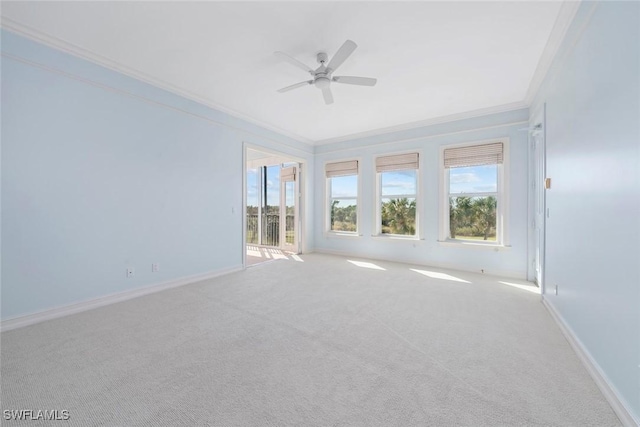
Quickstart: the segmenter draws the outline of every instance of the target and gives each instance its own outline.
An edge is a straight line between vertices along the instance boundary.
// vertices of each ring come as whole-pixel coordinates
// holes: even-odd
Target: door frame
[[[545,186],[546,170],[546,102],[537,113],[531,116],[533,119],[530,123],[529,135],[531,162],[531,172],[530,176],[531,182],[531,219],[532,257],[532,261],[530,279],[538,284],[542,295],[546,294],[545,290],[546,226],[546,190]]]
[[[296,163],[294,167],[294,180],[283,180],[282,175],[280,177],[280,234],[279,239],[280,245],[280,249],[289,251],[299,254],[300,240],[299,230],[300,218],[299,205],[300,201],[299,174],[300,164]],[[286,226],[287,210],[287,204],[286,183],[289,183],[292,182],[294,186],[294,222],[293,226],[294,230],[294,241],[293,245],[288,246],[286,240],[287,224]]]
[[[298,253],[302,253],[304,246],[304,235],[305,230],[303,218],[305,205],[304,206],[305,196],[304,192],[305,182],[306,160],[297,156],[244,141],[243,140],[242,157],[242,225],[241,239],[242,263],[243,268],[247,267],[246,252],[247,196],[247,166],[248,158],[247,154],[248,150],[257,151],[277,157],[285,158],[289,161],[298,163],[296,181],[297,198],[296,202],[297,216],[296,222],[297,230],[297,241]]]

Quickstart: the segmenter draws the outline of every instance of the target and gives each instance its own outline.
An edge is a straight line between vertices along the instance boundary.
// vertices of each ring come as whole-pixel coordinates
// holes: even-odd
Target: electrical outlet
[[[135,269],[132,267],[128,267],[126,271],[126,276],[127,278],[131,278],[134,277],[135,273]]]
[[[159,263],[152,263],[151,270],[153,272],[158,272],[159,270]]]

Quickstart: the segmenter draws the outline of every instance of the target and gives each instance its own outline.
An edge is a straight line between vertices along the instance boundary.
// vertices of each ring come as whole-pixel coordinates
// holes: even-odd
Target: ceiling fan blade
[[[351,84],[356,85],[369,86],[373,86],[377,83],[377,79],[373,78],[366,77],[346,76],[335,76],[331,79],[338,83]]]
[[[277,90],[277,92],[282,93],[307,85],[309,85],[313,83],[313,80],[308,80],[310,81],[306,81],[294,84]]]
[[[286,61],[295,66],[300,68],[309,73],[313,75],[315,71],[305,64],[285,53],[280,51],[277,51],[273,53],[280,58]]]
[[[330,87],[325,87],[327,88],[323,88],[322,91],[325,103],[326,104],[328,105],[333,103],[333,96]]]
[[[348,58],[357,47],[356,43],[348,39],[338,50],[333,56],[329,63],[328,62],[327,68],[334,71]]]

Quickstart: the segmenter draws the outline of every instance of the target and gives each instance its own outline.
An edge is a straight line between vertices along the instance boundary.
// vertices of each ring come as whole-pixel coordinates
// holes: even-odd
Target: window
[[[327,230],[337,232],[357,232],[358,194],[358,160],[353,160],[326,164],[325,168],[325,172],[327,180],[327,187],[328,201]]]
[[[419,158],[418,153],[403,154],[380,157],[376,158],[376,168],[378,183],[377,234],[412,236],[417,236],[417,191]]]
[[[444,239],[467,241],[475,241],[479,243],[493,243],[504,244],[505,236],[503,224],[504,210],[504,155],[506,143],[502,142],[489,143],[448,148],[443,150],[444,181],[445,185],[444,192],[447,200],[443,200],[444,207]]]

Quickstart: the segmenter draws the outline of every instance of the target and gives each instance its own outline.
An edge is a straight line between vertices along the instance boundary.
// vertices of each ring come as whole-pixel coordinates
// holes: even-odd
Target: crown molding
[[[410,130],[423,127],[526,108],[531,105],[554,60],[580,5],[582,0],[564,0],[549,38],[531,81],[524,100],[507,104],[448,115],[345,135],[337,137],[314,141],[231,109],[191,92],[83,48],[35,29],[3,16],[0,22],[0,27],[42,44],[91,62],[187,99],[287,137],[310,146],[326,145],[385,134]]]
[[[552,64],[558,53],[560,47],[566,36],[568,30],[575,17],[578,10],[581,4],[582,0],[564,0],[562,4],[548,40],[537,66],[531,81],[524,101],[527,105],[531,105],[549,71]]]
[[[314,145],[325,145],[387,134],[397,132],[405,131],[419,128],[483,116],[528,108],[528,106],[524,101],[518,102],[464,112],[432,118],[373,130],[317,141]]]
[[[42,32],[31,27],[20,23],[2,15],[0,22],[0,28],[10,31],[36,42],[82,59],[143,82],[184,98],[266,129],[308,145],[313,146],[314,141],[241,113],[189,91],[176,86],[148,74],[122,64],[116,61],[83,48],[74,44]]]
[[[531,81],[524,100],[508,104],[449,115],[379,129],[316,141],[314,145],[325,145],[389,133],[409,130],[421,127],[467,119],[480,116],[510,111],[530,107],[555,58],[571,24],[583,0],[564,0],[562,4],[548,40],[537,66]]]

